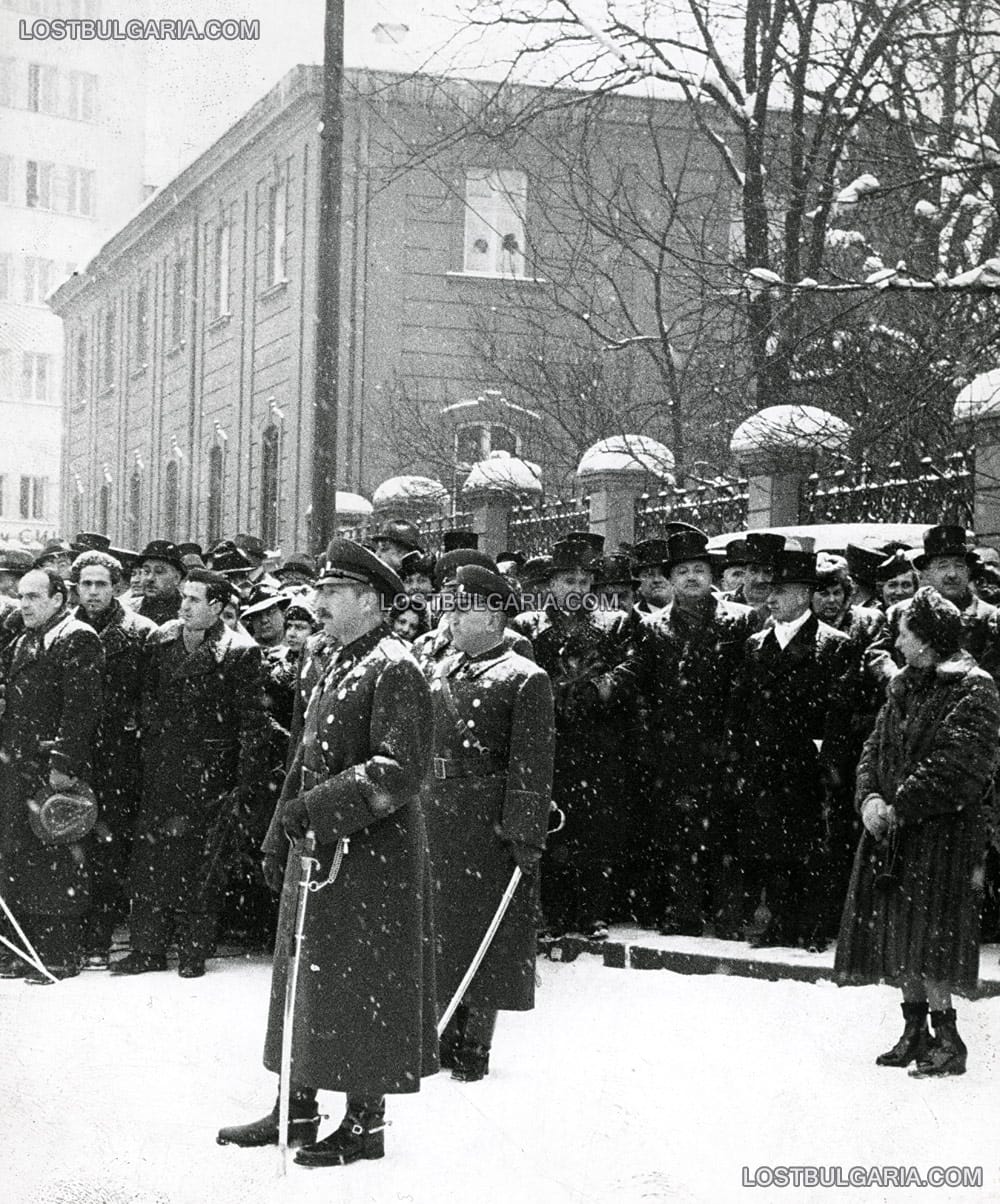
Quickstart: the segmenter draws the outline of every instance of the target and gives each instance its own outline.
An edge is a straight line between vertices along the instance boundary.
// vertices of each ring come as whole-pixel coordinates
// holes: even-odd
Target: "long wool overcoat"
[[[422,800],[432,760],[430,690],[407,646],[382,626],[334,653],[309,700],[302,739],[263,847],[266,854],[288,857],[278,923],[264,1065],[279,1072],[287,970],[296,917],[301,843],[290,848],[279,823],[284,801],[302,797],[317,840],[315,882],[327,881],[342,837],[349,841],[334,882],[308,895],[293,1029],[292,1066],[295,1081],[318,1088],[366,1095],[417,1092],[421,1076],[438,1070],[431,880]]]
[[[132,895],[155,907],[198,910],[200,900],[213,898],[218,877],[206,855],[206,839],[233,789],[240,789],[248,801],[259,796],[267,770],[266,722],[260,649],[247,635],[226,628],[221,620],[208,630],[201,645],[191,655],[186,653],[180,621],[166,624],[151,635],[142,698],[143,790],[129,872]]]
[[[979,960],[978,944],[984,850],[984,802],[991,793],[1000,733],[1000,697],[992,678],[963,652],[927,672],[906,668],[890,684],[887,701],[864,748],[857,776],[857,804],[875,792],[895,807],[899,823],[893,868],[899,884],[881,890],[875,880],[890,862],[890,845],[880,845],[865,831],[858,845],[837,945],[836,972],[841,983],[899,982],[903,976],[924,976],[962,990],[976,988]]]
[[[454,651],[429,671],[434,710],[434,771],[426,810],[434,886],[434,915],[438,949],[437,986],[442,1009],[453,996],[485,933],[516,866],[504,841],[519,841],[540,850],[544,845],[550,807],[554,745],[552,689],[546,672],[504,645],[473,658]],[[539,883],[537,868],[523,877],[470,988],[469,1000],[479,1007],[529,1011],[534,1005]]]
[[[0,890],[13,911],[41,914],[82,915],[90,902],[84,845],[46,845],[33,834],[29,823],[28,800],[47,787],[49,770],[55,768],[72,777],[90,778],[93,735],[101,714],[103,653],[96,631],[63,612],[42,629],[22,631],[3,651],[3,677],[6,687],[6,706],[0,725]],[[41,747],[43,741],[54,744],[50,753]]]

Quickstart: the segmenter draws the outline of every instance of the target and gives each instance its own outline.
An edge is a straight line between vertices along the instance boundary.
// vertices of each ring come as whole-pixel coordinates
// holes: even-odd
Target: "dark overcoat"
[[[317,842],[315,879],[326,881],[344,837],[349,841],[334,882],[308,895],[293,1036],[293,1075],[296,1081],[319,1088],[368,1095],[417,1092],[421,1076],[437,1071],[436,1007],[430,866],[421,797],[429,775],[431,754],[430,691],[407,645],[382,626],[334,654],[309,701],[302,740],[285,783],[282,799],[303,798]],[[268,1070],[279,1071],[286,980],[300,874],[299,844],[290,849],[280,827],[280,803],[263,846],[265,853],[287,858],[278,924],[264,1062]]]
[[[223,808],[233,804],[229,793],[237,789],[248,802],[260,795],[267,769],[266,725],[260,648],[246,635],[229,629],[220,621],[208,630],[200,646],[190,655],[185,649],[180,621],[161,626],[148,640],[149,655],[142,696],[143,788],[129,873],[132,896],[154,907],[198,910],[198,902],[212,893],[218,879],[205,843]]]
[[[289,739],[287,765],[290,766],[302,737],[305,713],[312,693],[337,645],[335,641],[321,631],[307,640],[298,660]]]
[[[89,904],[89,884],[83,845],[46,845],[33,834],[29,823],[28,800],[48,787],[48,773],[53,768],[73,777],[90,779],[93,735],[102,711],[102,675],[104,655],[96,632],[64,612],[40,629],[24,630],[3,651],[3,676],[6,687],[6,707],[0,723],[0,862],[2,866],[2,894],[15,913],[81,915]],[[52,752],[41,749],[42,742],[53,742]]]
[[[848,769],[850,716],[858,690],[857,669],[847,637],[810,615],[782,650],[771,627],[747,639],[729,706],[727,757],[737,805],[738,842],[744,857],[800,862],[819,849],[825,837],[824,814],[830,782],[841,779]]]
[[[442,1011],[461,982],[509,882],[515,864],[504,842],[512,840],[543,849],[550,809],[554,742],[552,690],[546,673],[504,645],[472,658],[456,651],[428,670],[434,709],[434,770],[426,812],[434,883],[434,916],[438,950],[437,987]],[[539,879],[537,867],[523,877],[469,990],[476,1007],[529,1011],[534,1005]]]
[[[869,794],[879,794],[895,808],[899,822],[893,857],[889,842],[880,845],[865,831],[858,845],[838,940],[835,969],[841,983],[899,982],[904,976],[922,976],[964,990],[974,989],[978,979],[979,929],[984,853],[984,801],[990,794],[999,756],[1000,697],[992,678],[964,652],[927,671],[905,668],[894,680],[858,766],[856,799],[859,809]],[[891,862],[899,884],[887,890],[876,887],[876,878]]]

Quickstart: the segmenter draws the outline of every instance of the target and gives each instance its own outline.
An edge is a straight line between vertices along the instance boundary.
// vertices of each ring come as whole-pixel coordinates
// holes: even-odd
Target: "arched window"
[[[142,544],[141,531],[142,475],[137,466],[131,474],[129,484],[129,501],[128,524],[129,546],[138,549]]]
[[[176,459],[172,458],[166,464],[164,483],[163,525],[164,529],[163,537],[171,541],[176,541],[179,513],[179,466]]]
[[[491,424],[489,428],[490,451],[504,451],[513,456],[518,455],[518,440],[516,434],[510,427],[500,424]]]
[[[98,514],[98,529],[101,534],[109,533],[110,527],[111,493],[111,485],[106,483],[101,486],[99,495]]]
[[[222,447],[217,444],[210,449],[208,460],[207,535],[209,548],[218,543],[222,535],[223,496],[224,484],[224,452]]]
[[[280,438],[278,427],[272,423],[263,432],[262,439],[261,462],[260,527],[262,541],[266,549],[274,549],[277,544],[279,490]]]

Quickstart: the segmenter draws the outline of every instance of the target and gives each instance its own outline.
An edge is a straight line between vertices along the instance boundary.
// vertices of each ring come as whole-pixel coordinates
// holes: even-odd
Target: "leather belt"
[[[433,757],[433,777],[438,780],[474,777],[481,778],[500,776],[501,768],[499,761],[493,758],[485,758],[465,760],[460,761],[442,757]]]

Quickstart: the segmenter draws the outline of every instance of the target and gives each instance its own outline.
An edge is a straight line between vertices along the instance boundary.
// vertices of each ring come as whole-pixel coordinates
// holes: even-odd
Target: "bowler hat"
[[[854,580],[870,586],[874,585],[876,581],[876,574],[879,567],[885,560],[885,553],[882,549],[852,543],[848,543],[844,553],[846,559],[849,573]]]
[[[668,558],[668,544],[666,539],[652,538],[637,542],[632,549],[632,555],[634,567],[637,572],[644,569],[664,569]]]
[[[241,611],[241,620],[255,614],[259,614],[275,607],[284,610],[291,605],[292,598],[267,584],[261,584],[256,586],[251,590],[246,605]]]
[[[71,543],[72,550],[77,553],[88,551],[96,551],[109,552],[111,548],[111,540],[107,535],[89,532],[78,532]]]
[[[507,580],[499,573],[475,564],[466,564],[459,567],[456,573],[456,595],[459,600],[463,597],[478,599],[486,603],[489,609],[517,611],[518,607],[515,594]]]
[[[773,533],[749,532],[745,538],[745,559],[741,562],[747,565],[763,567],[773,566],[780,557],[785,547],[785,536]]]
[[[486,553],[474,548],[467,547],[454,549],[441,555],[434,564],[433,579],[435,588],[440,589],[445,582],[455,580],[457,569],[464,565],[477,565],[491,572],[497,572],[497,565]]]
[[[711,557],[707,547],[708,537],[703,531],[692,529],[671,534],[667,540],[667,558],[664,565],[667,570],[680,563],[699,560],[711,564]]]
[[[942,524],[928,528],[923,534],[923,552],[915,558],[914,563],[917,568],[922,570],[926,568],[932,559],[939,557],[962,557],[970,567],[978,566],[979,558],[975,553],[968,550],[965,528],[957,525]]]
[[[354,582],[370,586],[378,593],[384,602],[389,602],[396,596],[405,592],[401,580],[392,568],[373,553],[356,542],[342,538],[335,538],[329,544],[320,566],[316,583],[317,587],[327,584]]]
[[[469,529],[453,529],[442,533],[442,550],[446,552],[462,548],[477,549],[479,537],[477,533]]]
[[[140,563],[147,560],[158,560],[163,561],[174,566],[183,572],[184,566],[177,544],[167,540],[154,540],[149,542],[139,555]]]
[[[782,552],[774,564],[775,572],[773,584],[778,585],[795,583],[815,586],[817,577],[816,564],[816,554],[799,550],[788,550]]]
[[[369,540],[373,543],[380,541],[392,542],[411,550],[422,550],[421,537],[420,532],[414,524],[406,520],[394,519],[384,523],[369,535]]]

